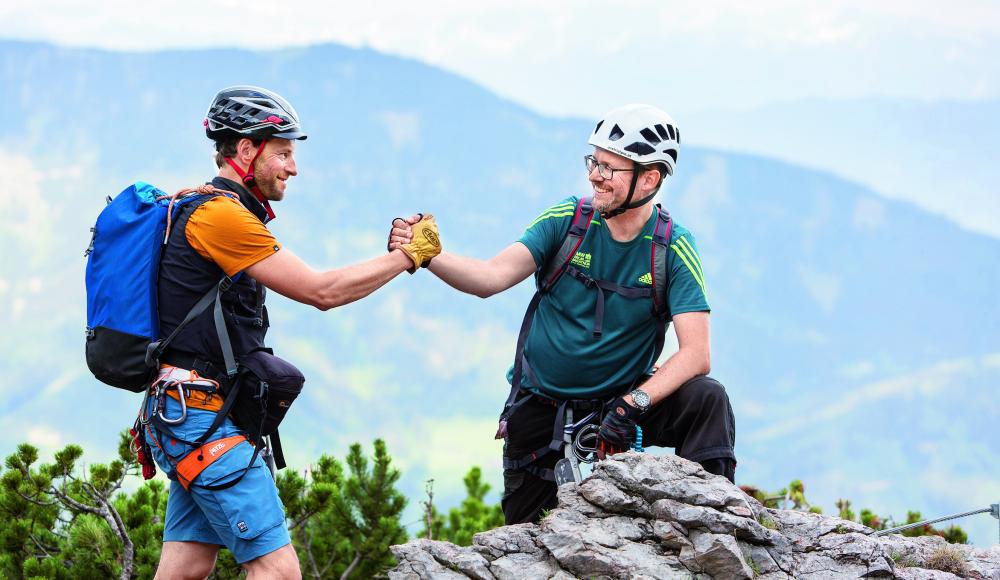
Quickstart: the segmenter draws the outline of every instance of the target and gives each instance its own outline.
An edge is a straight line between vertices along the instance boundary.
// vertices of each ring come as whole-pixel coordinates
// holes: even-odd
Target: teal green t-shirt
[[[653,366],[656,327],[651,298],[627,298],[606,290],[602,336],[593,336],[597,290],[568,275],[563,275],[539,303],[525,346],[525,355],[539,384],[533,384],[529,376],[522,376],[522,387],[558,398],[598,398],[620,390]],[[657,218],[655,210],[641,233],[632,241],[620,242],[613,239],[600,216],[595,213],[584,240],[570,263],[592,278],[632,287],[649,287],[653,232]],[[707,300],[703,270],[693,236],[674,220],[668,255],[668,300],[671,314],[710,310]],[[519,241],[529,249],[538,269],[557,253],[573,219],[579,197],[570,197],[549,208],[530,224]],[[512,368],[508,373],[508,381],[512,380]]]

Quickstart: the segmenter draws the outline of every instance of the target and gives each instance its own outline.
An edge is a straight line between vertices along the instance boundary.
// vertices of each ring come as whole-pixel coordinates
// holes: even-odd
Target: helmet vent
[[[262,99],[249,99],[249,101],[258,107],[268,109],[273,108],[274,104],[268,100]]]
[[[675,149],[667,149],[663,151],[663,152],[671,157],[676,164],[677,158],[677,150]]]
[[[643,137],[650,143],[653,145],[659,144],[661,140],[652,130],[648,128],[643,128],[640,132]]]
[[[636,142],[624,148],[626,152],[627,151],[641,156],[650,154],[655,152],[655,149],[647,143],[640,142]]]
[[[616,141],[624,136],[624,133],[620,127],[616,124],[611,130],[609,137],[609,141]]]
[[[597,123],[594,132],[595,135],[602,125],[604,121],[602,120]]]
[[[676,140],[678,144],[679,146],[681,142],[681,140],[679,130],[680,129],[676,130]]]
[[[662,140],[667,140],[671,138],[667,130],[663,126],[662,124],[656,124],[654,127]]]

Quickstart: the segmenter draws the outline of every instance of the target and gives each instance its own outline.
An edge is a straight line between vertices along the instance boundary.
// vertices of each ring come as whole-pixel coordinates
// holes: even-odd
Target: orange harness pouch
[[[176,464],[175,469],[178,481],[184,489],[188,490],[191,483],[210,465],[241,443],[246,442],[247,438],[243,435],[236,435],[208,442],[190,452],[180,461]]]

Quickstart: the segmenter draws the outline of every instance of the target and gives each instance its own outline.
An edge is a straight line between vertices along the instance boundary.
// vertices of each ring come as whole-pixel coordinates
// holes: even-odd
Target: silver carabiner
[[[146,388],[144,394],[140,408],[138,419],[141,426],[145,427],[149,423],[150,417],[148,413],[148,408],[147,406],[149,402],[151,388],[158,388],[153,386]]]
[[[186,419],[187,408],[186,403],[186,398],[183,384],[176,380],[172,380],[162,385],[162,394],[158,391],[157,396],[167,396],[167,391],[170,386],[176,386],[178,393],[178,397],[181,407],[181,413],[179,417],[175,419],[168,419],[165,414],[165,403],[162,409],[158,408],[156,412],[162,422],[168,425],[176,425],[184,422]]]

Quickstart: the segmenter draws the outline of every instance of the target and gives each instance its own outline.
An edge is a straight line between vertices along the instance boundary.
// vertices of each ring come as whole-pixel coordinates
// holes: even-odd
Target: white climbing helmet
[[[588,142],[589,144],[625,157],[641,165],[660,163],[665,164],[668,175],[673,175],[680,147],[680,135],[675,122],[667,113],[653,106],[642,104],[630,104],[611,110],[598,123]]]

